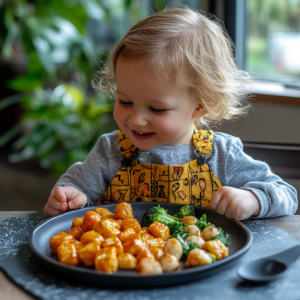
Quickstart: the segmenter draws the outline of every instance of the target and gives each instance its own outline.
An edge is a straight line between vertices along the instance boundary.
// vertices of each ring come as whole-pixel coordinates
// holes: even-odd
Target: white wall
[[[224,125],[219,130],[239,137],[243,140],[266,141],[287,142],[300,143],[300,97],[299,99],[299,106],[279,104],[275,104],[270,102],[253,101],[254,112],[249,113],[247,117],[242,118],[235,122]]]

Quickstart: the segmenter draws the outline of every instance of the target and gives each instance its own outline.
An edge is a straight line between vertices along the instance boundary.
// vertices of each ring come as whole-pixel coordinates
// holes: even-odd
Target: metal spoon
[[[289,249],[272,256],[267,257],[259,260],[248,262],[239,267],[238,274],[242,279],[253,282],[266,282],[275,280],[281,277],[281,276],[288,268],[291,263],[299,256],[300,252],[300,244]]]

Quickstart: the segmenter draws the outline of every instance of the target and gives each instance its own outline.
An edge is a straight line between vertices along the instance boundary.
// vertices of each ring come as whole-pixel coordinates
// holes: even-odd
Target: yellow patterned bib
[[[221,183],[205,161],[212,151],[212,144],[214,133],[212,130],[198,130],[195,125],[193,136],[193,142],[195,146],[195,153],[198,155],[198,159],[186,163],[188,164],[172,166],[142,163],[136,158],[138,150],[127,136],[122,131],[118,131],[118,138],[120,150],[123,158],[121,167],[115,176],[102,198],[97,204],[104,204],[134,201],[153,202],[164,202],[184,204],[206,207],[211,208],[210,203],[213,194],[221,187]]]

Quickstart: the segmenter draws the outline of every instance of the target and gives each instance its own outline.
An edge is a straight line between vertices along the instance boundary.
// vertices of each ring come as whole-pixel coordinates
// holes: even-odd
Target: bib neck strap
[[[201,130],[196,127],[196,125],[194,125],[193,140],[194,145],[199,153],[204,155],[209,156],[212,150],[212,144],[214,136],[214,131],[210,130]]]
[[[119,147],[121,154],[123,158],[128,159],[134,157],[136,154],[138,149],[136,147],[132,142],[129,137],[119,130],[118,133],[118,137]]]

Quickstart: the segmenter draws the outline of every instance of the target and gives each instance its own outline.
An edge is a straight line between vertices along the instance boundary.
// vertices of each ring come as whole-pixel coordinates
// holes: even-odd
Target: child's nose
[[[130,115],[128,120],[132,125],[139,126],[143,126],[147,125],[148,121],[147,120],[145,114],[144,114],[139,110],[133,110]]]

